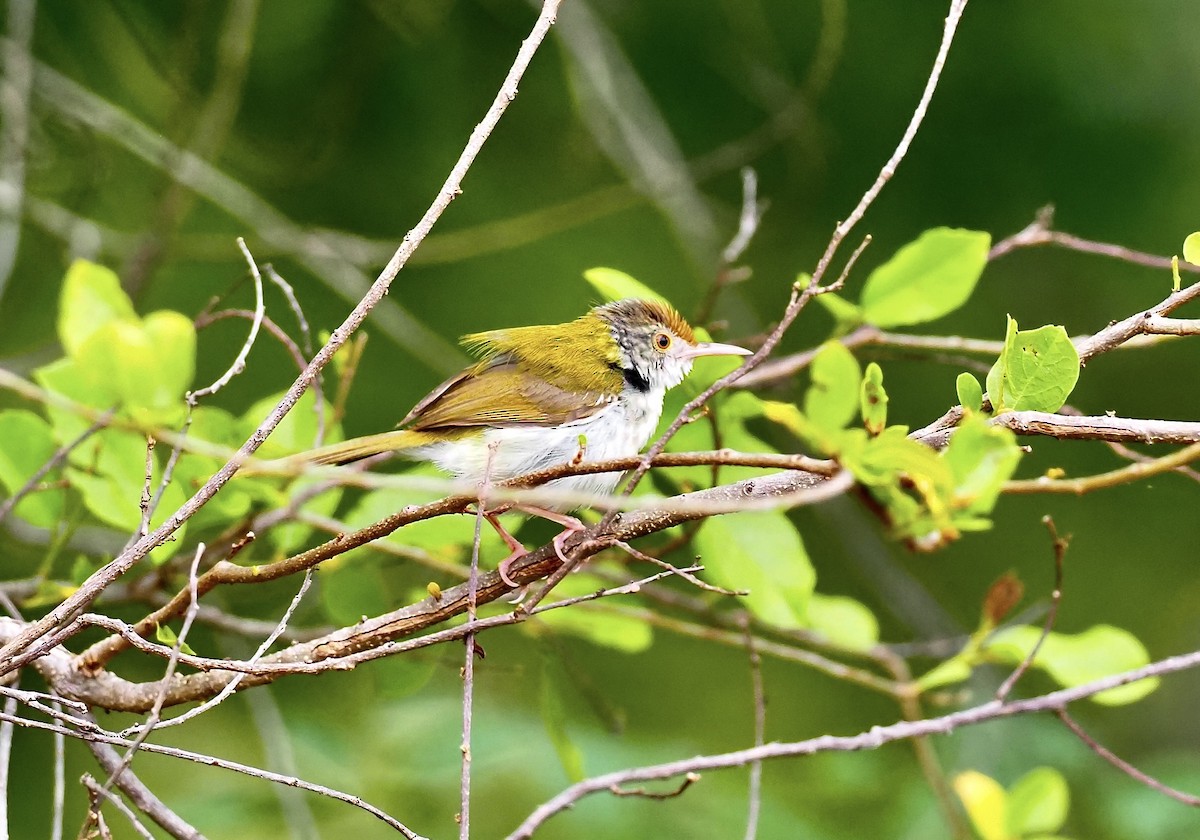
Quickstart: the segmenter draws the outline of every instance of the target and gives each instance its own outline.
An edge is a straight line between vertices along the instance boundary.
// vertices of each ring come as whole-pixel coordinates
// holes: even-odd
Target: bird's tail
[[[432,443],[434,439],[427,433],[409,430],[394,430],[388,432],[360,437],[328,445],[278,459],[259,461],[250,461],[241,468],[240,473],[244,475],[293,475],[303,472],[307,467],[342,465],[387,452],[404,453]]]

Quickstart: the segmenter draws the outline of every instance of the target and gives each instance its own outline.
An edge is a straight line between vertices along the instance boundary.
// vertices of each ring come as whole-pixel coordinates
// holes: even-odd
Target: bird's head
[[[627,387],[641,392],[664,391],[678,385],[691,370],[694,359],[703,356],[730,355],[750,355],[751,351],[734,345],[697,341],[692,329],[685,319],[669,305],[660,301],[628,298],[595,307],[589,314],[600,319],[607,325],[616,349]]]

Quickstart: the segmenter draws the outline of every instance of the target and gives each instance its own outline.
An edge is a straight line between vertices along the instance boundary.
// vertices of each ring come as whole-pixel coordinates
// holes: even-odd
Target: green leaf
[[[1186,237],[1183,246],[1183,256],[1186,261],[1194,265],[1200,265],[1200,232],[1193,232]]]
[[[768,403],[747,391],[739,391],[722,396],[711,409],[721,433],[720,446],[744,452],[773,452],[775,448],[762,441],[749,426],[767,420]],[[710,419],[684,425],[668,444],[668,451],[676,452],[709,450],[716,446]],[[709,465],[663,470],[662,477],[679,489],[711,486],[713,471]],[[742,467],[721,467],[719,473],[720,482],[725,483],[763,474],[761,470]],[[672,395],[682,389],[675,389],[668,393],[664,416],[673,417],[682,403],[673,404]]]
[[[1063,405],[1076,384],[1079,373],[1079,354],[1062,326],[1044,326],[1033,330],[1019,331],[1015,320],[1010,316],[1007,323],[1005,348],[987,376],[988,397],[995,412],[1025,410],[1055,412]]]
[[[873,271],[866,281],[861,298],[864,321],[880,327],[890,327],[928,322],[952,312],[967,301],[986,265],[991,239],[988,233],[942,227],[925,231],[915,241],[904,246],[888,261]]]
[[[807,615],[810,629],[821,634],[832,643],[848,650],[864,651],[873,648],[879,641],[878,621],[873,612],[860,602],[850,597],[825,595],[814,591],[810,596]]]
[[[706,569],[706,577],[725,588],[750,590],[745,599],[746,607],[759,618],[781,627],[802,627],[807,625],[807,610],[816,580],[816,574],[797,531],[782,511],[763,510],[742,512],[710,518],[695,536],[694,544]]]
[[[69,267],[60,293],[57,323],[58,336],[69,357],[78,358],[83,345],[94,332],[112,321],[136,322],[137,318],[131,301],[120,285],[117,275],[108,268],[79,258]]]
[[[165,624],[156,624],[156,640],[163,645],[174,648],[179,642],[178,636],[170,626]],[[190,655],[196,655],[195,651],[185,642],[179,645],[179,652]]]
[[[1142,643],[1128,631],[1108,625],[1096,625],[1083,632],[1073,635],[1051,632],[1044,641],[1032,665],[1046,671],[1048,675],[1064,687],[1078,686],[1110,675],[1135,669],[1150,663],[1149,655]],[[1023,660],[1041,635],[1041,628],[1029,626],[1006,628],[986,642],[985,651],[999,661],[1015,665]],[[1149,678],[1102,692],[1092,697],[1095,702],[1105,705],[1121,705],[1135,702],[1155,690],[1160,682],[1157,678]]]
[[[1005,815],[1007,794],[999,783],[979,771],[969,770],[957,775],[952,782],[955,792],[962,802],[973,827],[982,840],[1010,840],[1006,832]]]
[[[942,456],[952,474],[954,490],[954,507],[973,515],[986,515],[992,510],[1004,484],[1014,473],[1022,453],[1015,436],[1010,430],[990,425],[981,414],[972,414],[966,418],[952,436]]]
[[[820,305],[833,317],[835,323],[833,336],[837,337],[846,334],[862,324],[864,319],[864,314],[862,308],[856,304],[833,292],[816,295],[815,300]],[[797,281],[801,288],[806,288],[811,281],[810,275],[803,273]]]
[[[861,369],[853,354],[838,341],[827,341],[814,356],[810,369],[811,383],[804,397],[804,415],[820,429],[828,433],[840,431],[850,423],[859,409],[859,387],[861,379]]]
[[[68,358],[62,358],[33,371],[33,378],[44,389],[84,405],[101,410],[107,410],[117,403],[118,397],[112,381],[94,376],[94,371],[85,370],[78,361]],[[65,444],[77,438],[92,425],[92,421],[70,410],[48,403],[45,408],[58,444]],[[87,441],[82,447],[83,452],[93,451],[96,445],[95,441]]]
[[[1068,814],[1070,798],[1067,784],[1061,773],[1051,767],[1042,767],[1033,769],[1016,782],[1009,790],[1006,812],[1006,822],[1009,834],[1015,836],[1023,836],[1033,833],[1055,832],[1061,828]]]
[[[630,298],[668,302],[665,298],[628,274],[616,269],[604,267],[596,267],[584,271],[583,275],[586,281],[607,301],[612,301]]]
[[[977,412],[982,409],[983,390],[975,376],[967,372],[963,372],[956,378],[956,391],[960,405],[966,410]]]
[[[0,449],[0,481],[7,490],[10,497],[23,487],[33,475],[52,458],[57,449],[49,424],[36,414],[23,410],[11,409],[0,411],[0,439],[4,444]],[[50,528],[62,518],[65,496],[61,489],[33,489],[15,507],[16,515],[36,526]],[[56,468],[42,480],[52,482],[60,471]]]
[[[883,375],[880,366],[874,362],[870,362],[867,367],[862,381],[860,393],[860,405],[862,418],[867,431],[872,435],[879,435],[885,429],[887,417],[888,396],[883,386]]]

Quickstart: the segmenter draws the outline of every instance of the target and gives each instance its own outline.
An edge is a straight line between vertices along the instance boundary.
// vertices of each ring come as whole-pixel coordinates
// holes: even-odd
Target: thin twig
[[[668,570],[700,589],[725,596],[734,597],[745,596],[749,594],[749,590],[732,590],[707,583],[696,576],[669,563],[657,557],[645,553],[633,547],[625,541],[618,541],[614,544],[634,558]]]
[[[1141,480],[1156,475],[1171,472],[1200,458],[1200,443],[1194,443],[1169,455],[1143,463],[1136,463],[1108,472],[1075,479],[1057,479],[1044,476],[1035,479],[1011,480],[1004,484],[1003,492],[1011,494],[1025,494],[1048,493],[1081,495],[1101,489],[1108,489]]]
[[[762,671],[761,657],[753,642],[750,624],[748,620],[745,624],[745,638],[750,670],[754,714],[753,743],[755,747],[761,747],[765,742],[766,700]],[[745,840],[756,840],[758,825],[762,802],[762,781],[763,765],[761,759],[750,763],[749,779],[747,825],[744,836]]]
[[[180,817],[160,800],[132,771],[127,769],[117,777],[116,785],[137,809],[148,816],[177,840],[204,840],[204,836],[194,827]],[[82,738],[102,770],[111,775],[121,766],[122,758],[111,742],[106,743],[75,732],[59,733],[55,734],[69,734]],[[85,732],[102,732],[89,711],[79,727]]]
[[[470,830],[470,803],[472,758],[471,745],[473,714],[474,666],[477,651],[475,633],[471,632],[464,637],[465,657],[462,671],[463,687],[462,712],[462,736],[460,742],[461,767],[460,776],[460,810],[458,816],[460,840],[469,840]],[[479,558],[483,524],[488,506],[488,494],[490,475],[498,444],[494,441],[489,444],[483,477],[478,489],[469,574],[467,584],[467,615],[469,624],[475,622],[478,590]]]
[[[307,319],[291,285],[277,272],[273,265],[268,264],[263,268],[267,276],[283,293],[297,321],[303,344],[303,358],[306,362],[313,354],[311,332]],[[315,447],[324,444],[326,434],[326,415],[324,390],[321,377],[317,376],[313,381],[314,399],[314,409],[316,424]],[[299,366],[303,369],[304,363]]]
[[[236,241],[249,267],[255,290],[255,303],[254,316],[246,339],[229,367],[211,384],[195,391],[188,392],[186,399],[189,405],[195,406],[199,399],[215,394],[228,384],[234,377],[244,371],[247,358],[255,343],[265,312],[262,277],[256,262],[242,237],[238,237]]]
[[[3,707],[5,718],[0,724],[0,840],[9,840],[9,823],[8,804],[10,800],[9,795],[9,782],[11,770],[11,753],[14,734],[14,721],[17,716],[18,705],[16,697],[9,696],[5,699]]]
[[[65,734],[56,731],[53,735],[53,774],[51,828],[49,840],[62,840],[64,822],[65,800]]]
[[[409,840],[426,840],[380,809],[367,803],[360,798],[326,786],[315,784],[293,776],[287,776],[214,756],[152,743],[143,743],[140,751],[172,757],[235,772],[274,783],[286,785],[335,799],[361,809],[390,826]],[[27,727],[44,731],[57,732],[92,743],[117,746],[129,746],[131,742],[102,729],[93,722],[91,728],[83,731],[26,719],[18,719],[14,722]],[[0,720],[13,720],[1,712]],[[130,775],[128,771],[121,778],[126,778]]]
[[[1042,520],[1050,533],[1055,569],[1055,583],[1051,595],[1051,600],[1040,635],[1026,656],[1018,666],[1004,681],[996,691],[995,698],[1000,701],[1004,701],[1022,676],[1033,664],[1039,651],[1055,625],[1063,590],[1064,557],[1069,544],[1069,537],[1060,537],[1051,516],[1045,515]]]
[[[307,358],[313,354],[311,330],[293,287],[279,273],[272,264],[267,264],[262,268],[268,279],[278,287],[284,295],[297,321],[297,325],[301,334],[303,352]]]
[[[294,612],[298,608],[312,581],[312,569],[306,569],[301,585],[280,619],[245,664],[252,665],[260,659],[286,629]],[[179,725],[206,712],[220,703],[237,690],[245,675],[239,672],[214,696],[192,709],[170,720],[158,722],[154,728],[161,729]],[[151,727],[143,724],[124,729],[120,734],[126,737],[136,734],[148,734]]]
[[[80,780],[90,793],[93,805],[88,818],[89,823],[99,816],[99,800],[105,800],[114,806],[130,823],[136,834],[147,840],[155,840],[154,836],[141,822],[133,811],[121,798],[102,786],[89,774],[84,774]]]
[[[998,242],[988,251],[989,262],[1020,248],[1052,244],[1074,251],[1099,255],[1151,268],[1170,270],[1173,264],[1171,259],[1113,244],[1095,241],[1052,229],[1054,207],[1048,206],[1040,209],[1033,222],[1021,231]],[[1178,268],[1200,274],[1200,267],[1181,262]]]
[[[1095,753],[1110,764],[1135,780],[1179,802],[1192,807],[1200,807],[1200,797],[1180,791],[1164,783],[1135,767],[1121,758],[1091,737],[1068,713],[1065,709],[1058,709],[1056,714],[1063,724]]]
[[[102,792],[107,793],[121,774],[129,767],[139,747],[159,724],[164,703],[171,680],[175,672],[199,603],[199,597],[197,593],[197,572],[199,563],[204,551],[204,544],[200,543],[194,554],[193,560],[189,568],[188,583],[190,603],[180,630],[173,643],[163,678],[161,679],[162,689],[158,694],[145,722],[136,736],[115,770],[111,772],[102,787]]]

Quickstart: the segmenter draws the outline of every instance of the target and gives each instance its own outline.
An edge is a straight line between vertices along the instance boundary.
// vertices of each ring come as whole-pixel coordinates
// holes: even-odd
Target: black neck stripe
[[[622,369],[625,382],[631,388],[641,393],[647,393],[650,389],[650,382],[635,368],[631,367]]]

